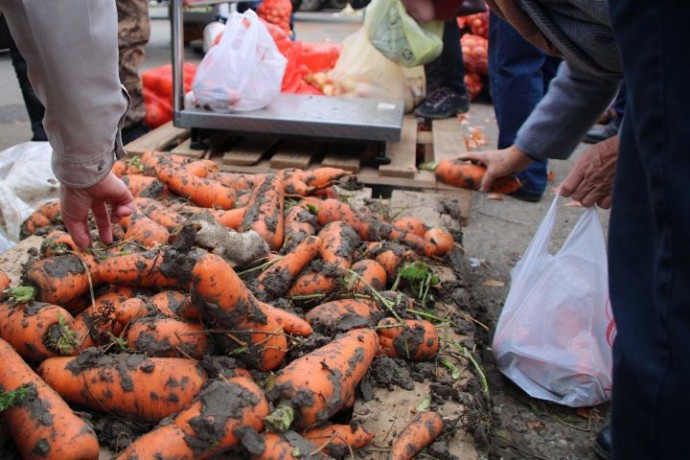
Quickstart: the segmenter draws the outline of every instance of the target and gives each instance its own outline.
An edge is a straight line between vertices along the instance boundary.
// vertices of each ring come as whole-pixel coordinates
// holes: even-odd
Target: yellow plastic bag
[[[400,0],[372,0],[366,9],[364,23],[368,38],[372,45],[390,60],[404,67],[413,67],[430,62],[440,55],[443,47],[442,41],[444,24],[442,21],[434,21],[419,23],[407,13],[404,6]]]

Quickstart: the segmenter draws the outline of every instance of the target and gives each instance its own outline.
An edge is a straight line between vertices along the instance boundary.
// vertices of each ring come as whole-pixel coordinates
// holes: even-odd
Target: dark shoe
[[[150,131],[147,125],[142,121],[141,121],[122,129],[121,132],[123,145],[126,145],[147,133]]]
[[[612,443],[611,438],[611,429],[610,424],[598,432],[595,440],[594,447],[595,452],[599,458],[605,460],[609,460],[611,457],[611,447]]]
[[[445,87],[441,87],[432,91],[414,111],[415,116],[433,119],[442,119],[451,117],[469,111],[469,97],[465,94],[460,94]]]
[[[543,194],[539,193],[526,191],[522,189],[520,189],[508,195],[512,197],[522,201],[531,202],[535,203],[541,201]]]
[[[590,129],[584,137],[583,142],[588,143],[594,144],[602,141],[614,136],[618,134],[622,118],[618,117],[613,119],[607,124],[602,127],[595,127]]]

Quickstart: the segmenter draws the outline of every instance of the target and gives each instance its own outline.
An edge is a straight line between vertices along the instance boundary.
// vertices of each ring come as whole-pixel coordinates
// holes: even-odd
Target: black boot
[[[608,425],[600,430],[597,435],[595,440],[594,447],[595,452],[599,458],[605,460],[609,460],[611,457],[611,448],[612,444],[611,437],[611,429],[610,425]]]

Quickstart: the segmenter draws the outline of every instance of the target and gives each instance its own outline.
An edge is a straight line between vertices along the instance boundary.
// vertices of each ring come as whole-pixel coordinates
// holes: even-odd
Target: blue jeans
[[[614,460],[661,459],[668,460],[688,458],[690,399],[690,188],[686,185],[690,172],[690,129],[690,113],[686,110],[690,101],[690,62],[681,50],[685,44],[690,44],[690,9],[683,3],[670,0],[648,2],[617,0],[610,2],[611,19],[621,51],[627,94],[609,228],[610,297],[618,331],[613,348],[612,435]],[[644,31],[644,39],[640,40],[640,31]]]
[[[498,144],[499,149],[507,148],[513,144],[519,129],[545,93],[551,80],[555,74],[561,59],[549,56],[528,42],[509,24],[491,12],[489,23],[489,83],[499,131]],[[525,170],[516,176],[523,182],[522,191],[539,195],[544,193],[547,183],[547,161],[535,161]]]

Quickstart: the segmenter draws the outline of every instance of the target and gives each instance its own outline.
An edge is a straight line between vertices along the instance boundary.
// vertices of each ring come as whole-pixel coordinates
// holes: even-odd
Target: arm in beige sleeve
[[[38,97],[46,107],[44,123],[53,152],[52,163],[53,171],[60,182],[71,187],[88,187],[101,181],[110,171],[114,158],[124,154],[119,133],[121,121],[127,109],[128,99],[119,81],[118,66],[117,12],[114,0],[72,0],[68,2],[56,2],[52,0],[0,0],[0,8],[5,15],[12,35],[27,63],[30,80]]]

